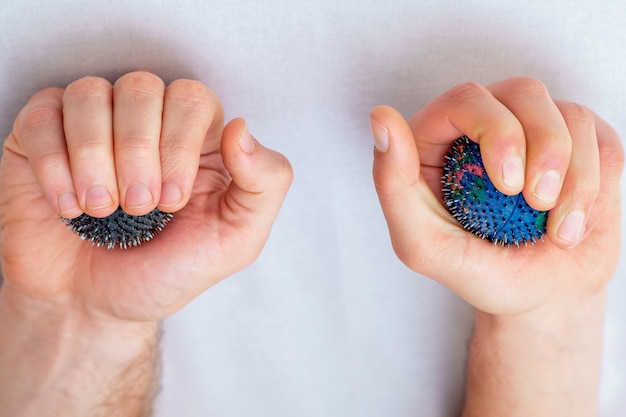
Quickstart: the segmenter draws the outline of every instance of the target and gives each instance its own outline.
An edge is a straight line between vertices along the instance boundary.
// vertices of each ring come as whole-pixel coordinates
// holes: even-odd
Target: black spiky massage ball
[[[529,206],[521,194],[510,196],[503,194],[495,188],[485,171],[478,144],[463,136],[455,141],[446,156],[442,178],[444,202],[452,216],[467,230],[494,243],[507,246],[534,243],[546,233],[546,223],[548,212],[536,210]]]
[[[82,239],[89,241],[96,246],[104,246],[111,250],[117,246],[123,249],[136,246],[150,240],[160,232],[172,218],[172,214],[156,209],[142,216],[133,216],[126,213],[119,207],[114,213],[104,218],[95,218],[85,214],[73,219],[61,218],[71,230]]]

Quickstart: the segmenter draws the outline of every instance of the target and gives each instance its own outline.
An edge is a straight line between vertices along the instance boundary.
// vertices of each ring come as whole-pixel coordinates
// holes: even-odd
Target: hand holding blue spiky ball
[[[447,154],[442,177],[444,201],[448,209],[455,219],[467,230],[496,244],[507,245],[533,244],[545,234],[548,211],[538,211],[529,206],[521,194],[510,196],[504,194],[497,190],[487,175],[482,160],[478,144],[463,136],[455,141]]]

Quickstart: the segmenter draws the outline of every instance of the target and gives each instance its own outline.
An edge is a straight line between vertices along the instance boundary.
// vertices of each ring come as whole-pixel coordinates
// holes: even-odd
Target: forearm
[[[79,310],[63,304],[33,299],[11,290],[6,284],[0,291],[0,415],[17,417],[78,416],[85,417],[106,416],[143,417],[148,415],[155,388],[155,369],[158,359],[156,323],[134,323],[115,320],[93,319]]]
[[[598,396],[602,351],[602,339],[605,310],[605,291],[598,294],[562,304],[557,308],[515,316],[495,316],[481,312],[476,313],[476,324],[471,344],[468,364],[466,396],[463,417],[518,417],[561,417],[595,417],[598,412]]]

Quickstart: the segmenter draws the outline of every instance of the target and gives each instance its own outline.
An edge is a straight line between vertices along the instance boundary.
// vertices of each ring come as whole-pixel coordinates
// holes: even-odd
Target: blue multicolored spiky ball
[[[514,196],[509,196],[502,193],[495,188],[485,171],[478,144],[463,136],[455,141],[448,152],[444,165],[442,178],[444,202],[451,214],[467,230],[494,243],[507,246],[534,243],[546,233],[546,223],[548,212],[535,210],[527,204],[521,193]]]
[[[126,213],[119,207],[113,214],[104,218],[95,218],[85,214],[73,219],[61,218],[71,230],[82,239],[89,241],[96,246],[106,246],[109,250],[118,246],[123,249],[136,246],[150,240],[160,232],[172,218],[172,214],[156,209],[142,216],[133,216]]]

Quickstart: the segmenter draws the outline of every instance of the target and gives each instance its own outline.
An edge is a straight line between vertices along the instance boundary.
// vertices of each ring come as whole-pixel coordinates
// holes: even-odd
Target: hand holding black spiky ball
[[[15,385],[15,402],[0,401],[0,415],[14,415],[26,398],[32,415],[46,415],[51,403],[68,405],[58,415],[85,414],[80,410],[105,407],[111,415],[135,415],[139,409],[149,409],[153,380],[158,347],[158,323],[221,280],[248,266],[260,253],[292,180],[292,169],[286,158],[256,141],[241,118],[224,125],[224,114],[216,94],[197,80],[177,80],[167,85],[155,75],[139,70],[122,77],[114,84],[96,77],[84,77],[65,88],[47,88],[35,94],[20,112],[0,158],[0,263],[3,279],[0,296],[0,381]],[[52,378],[59,386],[30,402],[32,387],[44,385]],[[171,218],[174,212],[177,219],[158,238],[152,239]],[[96,246],[127,248],[142,245],[134,250],[106,250]],[[10,375],[20,375],[24,384],[12,384]],[[106,386],[115,381],[114,401]],[[128,393],[139,401],[125,401]],[[85,241],[73,235],[63,222]]]
[[[263,146],[251,135],[243,119],[234,119],[224,126],[223,111],[216,95],[200,82],[180,79],[167,85],[155,75],[140,70],[121,77],[115,84],[96,77],[85,77],[64,88],[49,88],[36,93],[22,110],[5,145],[0,165],[0,261],[6,286],[17,290],[22,300],[30,296],[58,311],[60,317],[72,317],[87,325],[98,320],[108,324],[89,329],[114,329],[117,324],[136,321],[143,329],[167,317],[214,284],[250,264],[261,251],[293,177],[290,164],[284,156]],[[137,333],[112,331],[123,339],[122,347]]]

